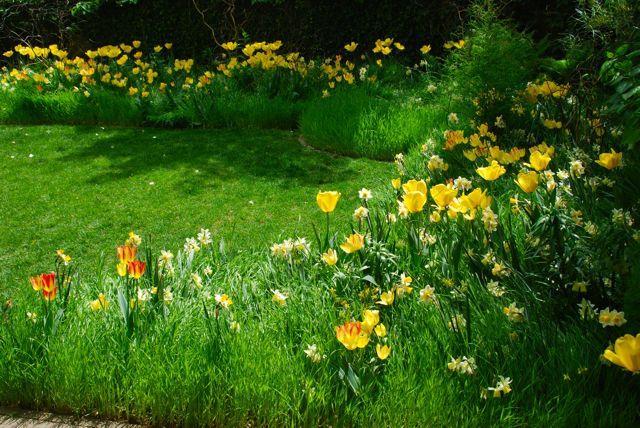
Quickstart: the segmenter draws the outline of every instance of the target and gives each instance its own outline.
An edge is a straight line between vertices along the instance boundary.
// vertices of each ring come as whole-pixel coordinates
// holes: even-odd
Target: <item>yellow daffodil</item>
[[[384,360],[388,358],[390,354],[391,350],[391,348],[387,345],[382,345],[378,343],[376,346],[376,352],[379,359]]]
[[[635,374],[640,373],[640,333],[635,336],[635,337],[630,334],[627,334],[617,339],[614,346],[604,351],[603,358]]]
[[[332,266],[336,264],[338,260],[338,252],[331,248],[328,251],[322,254],[322,261],[326,264],[330,266]]]
[[[341,194],[336,191],[322,191],[317,194],[316,200],[318,205],[321,210],[326,213],[330,213],[334,211],[338,201],[339,201]]]
[[[221,46],[224,50],[229,51],[234,51],[238,46],[239,45],[235,42],[227,42],[222,44],[221,45]]]
[[[531,193],[535,191],[538,186],[539,181],[539,177],[537,172],[533,171],[527,172],[520,172],[517,177],[515,181],[522,190],[527,193]]]
[[[340,248],[348,254],[356,252],[361,249],[364,245],[364,235],[359,234],[355,233],[348,237],[344,243],[340,245]]]
[[[357,49],[358,43],[354,42],[352,42],[344,46],[345,50],[346,50],[349,52],[353,52]]]
[[[531,153],[529,160],[529,165],[537,171],[541,171],[547,168],[551,158],[548,153],[542,153],[536,150]]]
[[[622,153],[616,151],[612,149],[610,153],[601,153],[598,160],[595,160],[597,164],[609,170],[611,170],[619,166],[620,166],[622,158]]]
[[[431,45],[429,44],[425,44],[420,48],[420,52],[424,55],[428,54],[431,50]]]
[[[501,176],[506,172],[506,169],[496,161],[494,159],[489,166],[476,169],[476,171],[484,180],[491,181],[495,180]]]
[[[404,194],[403,197],[403,203],[406,209],[411,213],[417,213],[422,211],[424,206],[426,202],[426,193],[419,191],[411,191]]]
[[[562,122],[553,120],[554,119],[544,119],[543,122],[543,124],[546,128],[551,129],[558,129],[562,128]]]
[[[347,350],[354,350],[357,348],[364,348],[369,342],[369,337],[362,329],[362,324],[359,322],[348,322],[344,324],[336,327],[336,337],[340,343],[344,345]]]

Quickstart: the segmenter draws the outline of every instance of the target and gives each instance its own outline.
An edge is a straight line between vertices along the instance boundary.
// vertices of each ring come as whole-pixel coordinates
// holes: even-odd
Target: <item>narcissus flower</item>
[[[383,360],[387,359],[390,354],[391,350],[391,348],[387,345],[382,345],[378,343],[376,346],[376,352],[378,356],[379,359]]]
[[[217,304],[218,304],[224,308],[229,308],[233,303],[232,299],[226,294],[216,294],[215,296],[215,300]]]
[[[127,269],[129,276],[130,277],[136,279],[136,280],[140,278],[144,273],[146,269],[146,263],[138,260],[134,260],[127,263]]]
[[[357,49],[358,43],[354,42],[352,42],[344,46],[345,50],[346,50],[349,52],[353,52]]]
[[[501,176],[506,172],[506,169],[496,161],[494,159],[489,166],[476,169],[476,171],[484,180],[491,181],[495,180]]]
[[[357,348],[364,348],[369,342],[369,336],[363,331],[361,322],[348,322],[344,324],[336,327],[336,336],[339,342],[344,345],[347,350],[354,350]]]
[[[286,300],[288,299],[288,295],[278,290],[272,290],[272,301],[278,303],[282,306],[286,305]]]
[[[627,334],[617,339],[614,346],[605,350],[603,358],[635,374],[640,373],[640,333],[634,336]]]
[[[622,153],[617,152],[612,149],[610,153],[601,153],[598,160],[596,160],[596,163],[605,168],[611,170],[619,166],[620,166],[622,158]]]
[[[338,201],[339,201],[341,194],[336,191],[327,191],[323,192],[319,192],[316,199],[318,205],[321,210],[326,213],[330,213],[334,211]]]
[[[598,318],[599,321],[603,327],[609,327],[614,326],[618,327],[621,326],[627,322],[624,315],[624,312],[615,310],[611,310],[607,307],[606,309],[600,310]]]
[[[539,177],[537,171],[531,171],[527,172],[520,172],[517,177],[515,181],[522,190],[527,193],[531,193],[535,191],[538,186],[539,181]]]
[[[110,304],[103,293],[100,293],[97,299],[90,302],[90,308],[92,311],[107,310]]]
[[[512,383],[512,380],[508,377],[499,376],[499,379],[495,387],[490,387],[486,389],[493,392],[493,398],[499,398],[503,394],[505,395],[511,392],[510,384]]]
[[[364,245],[364,235],[359,234],[355,233],[348,237],[344,243],[340,245],[340,248],[348,254],[353,253],[361,249]]]
[[[328,251],[322,254],[322,259],[324,263],[330,266],[332,266],[336,264],[338,260],[338,256],[337,251],[333,250],[335,249],[330,248]]]
[[[411,191],[404,194],[403,197],[403,203],[406,209],[411,213],[417,213],[422,211],[427,199],[426,194],[420,191]]]

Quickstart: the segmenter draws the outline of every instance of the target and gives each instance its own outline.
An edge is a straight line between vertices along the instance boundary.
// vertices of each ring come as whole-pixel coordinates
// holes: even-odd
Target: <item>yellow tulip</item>
[[[381,337],[385,337],[387,335],[387,331],[385,325],[381,323],[375,327],[374,331],[377,336],[383,338]]]
[[[531,193],[535,191],[538,185],[539,181],[539,177],[537,172],[533,171],[523,172],[519,173],[517,178],[515,181],[522,190],[527,193]]]
[[[90,307],[92,311],[106,310],[109,306],[110,304],[103,293],[100,293],[97,299],[93,301],[90,302]]]
[[[393,303],[395,298],[395,294],[393,290],[392,290],[385,292],[381,293],[380,298],[380,299],[377,303],[384,306],[391,306]]]
[[[534,168],[535,170],[540,171],[545,170],[548,165],[551,159],[551,157],[546,153],[542,153],[536,150],[537,151],[532,152],[530,156],[529,161],[530,166]]]
[[[334,249],[330,248],[328,251],[322,254],[322,259],[324,263],[330,266],[332,266],[336,264],[338,260],[338,255],[336,251]]]
[[[489,166],[476,169],[476,171],[484,180],[491,181],[495,180],[501,176],[506,172],[506,169],[496,161],[494,159]]]
[[[426,193],[418,191],[412,191],[403,195],[403,202],[405,207],[410,213],[414,213],[421,212],[426,202]]]
[[[349,52],[354,52],[356,49],[358,45],[358,43],[354,42],[352,42],[344,46],[345,50],[346,50]]]
[[[378,344],[376,346],[376,352],[378,356],[381,360],[383,360],[387,359],[390,354],[391,350],[390,346]]]
[[[432,198],[436,203],[439,207],[443,208],[450,204],[457,195],[458,191],[452,187],[443,184],[439,184],[430,188],[430,194]]]
[[[427,190],[427,186],[425,181],[421,180],[417,181],[417,180],[412,179],[402,185],[403,191],[406,193],[417,191],[424,193],[426,196]]]
[[[338,191],[326,191],[324,192],[319,192],[316,199],[319,207],[322,211],[326,213],[330,213],[334,211],[338,201],[341,195]]]
[[[605,350],[603,357],[607,360],[635,374],[640,372],[640,333],[635,336],[635,337],[629,334],[624,335],[616,340],[613,350],[609,349]]]
[[[364,348],[369,342],[369,337],[362,329],[362,324],[359,322],[348,322],[343,325],[336,327],[336,337],[340,343],[344,345],[347,350],[354,350],[357,348]]]
[[[363,313],[362,329],[368,336],[373,331],[374,327],[378,324],[380,319],[378,310],[365,310]]]
[[[617,152],[612,149],[610,153],[601,153],[598,160],[596,160],[596,163],[609,170],[611,170],[619,166],[620,166],[622,158],[622,153]]]
[[[396,178],[391,180],[392,187],[397,190],[398,189],[401,187],[401,180],[400,178]]]
[[[359,234],[355,233],[348,237],[344,243],[340,245],[340,248],[348,254],[353,253],[361,249],[364,245],[364,235]]]

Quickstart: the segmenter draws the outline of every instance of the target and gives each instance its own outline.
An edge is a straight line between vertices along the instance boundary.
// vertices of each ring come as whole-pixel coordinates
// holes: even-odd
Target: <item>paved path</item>
[[[86,418],[81,418],[70,416],[62,416],[44,412],[26,411],[4,408],[0,407],[0,428],[67,428],[72,427],[95,428],[132,428],[138,426],[120,422],[102,421]]]

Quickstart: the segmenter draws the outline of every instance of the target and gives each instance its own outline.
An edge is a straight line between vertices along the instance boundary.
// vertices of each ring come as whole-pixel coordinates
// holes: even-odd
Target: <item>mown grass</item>
[[[388,164],[330,156],[301,147],[294,133],[278,131],[223,131],[139,129],[106,129],[94,127],[35,126],[25,127],[2,126],[0,130],[0,157],[3,165],[0,174],[4,187],[0,201],[1,224],[0,240],[1,280],[22,285],[28,275],[49,265],[51,252],[58,248],[64,248],[88,266],[96,263],[102,251],[111,256],[124,231],[137,230],[161,245],[178,246],[202,227],[209,227],[217,239],[224,238],[228,246],[237,248],[264,247],[281,237],[312,234],[311,224],[323,221],[315,208],[314,198],[318,190],[331,188],[342,191],[346,200],[355,200],[357,187],[366,184],[373,186],[390,173],[392,166]],[[343,213],[342,220],[348,219],[350,213]]]

